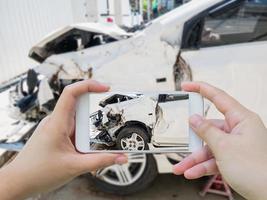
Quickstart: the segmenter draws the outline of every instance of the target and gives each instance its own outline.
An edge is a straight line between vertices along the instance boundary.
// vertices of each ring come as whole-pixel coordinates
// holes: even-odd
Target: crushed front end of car
[[[121,102],[127,101],[133,99],[134,97],[119,94],[115,94],[106,98],[99,102],[99,106],[103,108],[102,109],[95,112],[90,115],[90,140],[91,144],[101,144],[109,146],[114,146],[116,143],[116,139],[115,132],[120,128],[124,126],[124,123],[122,119],[123,117],[123,110],[119,109],[118,105],[118,101]]]

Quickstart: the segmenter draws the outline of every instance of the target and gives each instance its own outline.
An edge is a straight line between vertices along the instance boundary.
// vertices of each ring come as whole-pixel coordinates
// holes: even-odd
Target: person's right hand
[[[184,91],[197,92],[214,103],[217,109],[225,116],[225,120],[207,120],[197,115],[192,116],[189,121],[191,128],[208,144],[200,150],[193,153],[175,166],[173,170],[176,175],[182,174],[189,179],[195,179],[207,175],[211,175],[220,172],[225,180],[232,188],[245,197],[249,199],[267,199],[267,191],[266,187],[267,179],[267,130],[259,116],[246,108],[230,96],[223,91],[205,83],[199,83],[194,82],[181,84]]]

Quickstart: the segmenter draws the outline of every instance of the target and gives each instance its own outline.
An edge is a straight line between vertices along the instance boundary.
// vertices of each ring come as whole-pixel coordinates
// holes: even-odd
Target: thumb
[[[222,140],[227,136],[225,132],[216,127],[209,121],[198,115],[194,115],[190,117],[189,122],[191,127],[197,135],[203,139],[207,144],[212,151],[215,155],[218,148],[218,143]]]
[[[79,155],[79,166],[81,167],[81,171],[84,172],[89,172],[94,171],[98,169],[104,168],[115,164],[123,164],[127,163],[127,156],[122,154],[101,153],[96,153],[94,154],[87,154]]]

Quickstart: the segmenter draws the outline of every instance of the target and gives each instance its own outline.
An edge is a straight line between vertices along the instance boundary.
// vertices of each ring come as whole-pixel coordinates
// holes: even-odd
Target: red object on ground
[[[200,193],[200,195],[204,197],[207,193],[211,193],[220,195],[228,197],[229,200],[234,200],[231,190],[231,189],[228,185],[222,178],[220,174],[212,176],[205,186],[203,190]]]
[[[109,17],[107,19],[108,24],[109,23],[113,23],[113,19]]]

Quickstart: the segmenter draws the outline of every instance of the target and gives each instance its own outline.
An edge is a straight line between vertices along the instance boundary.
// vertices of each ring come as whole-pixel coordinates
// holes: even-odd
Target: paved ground
[[[159,200],[163,199],[178,200],[216,200],[226,200],[226,197],[222,197],[217,195],[209,194],[204,198],[199,196],[198,193],[205,183],[207,179],[202,179],[193,181],[189,181],[180,176],[176,176],[169,174],[167,175],[159,175],[150,187],[143,191],[130,196],[126,196],[122,197],[119,196],[106,194],[97,190],[91,182],[84,176],[78,178],[74,180],[70,183],[55,191],[38,198],[40,200],[73,200],[77,199],[82,200],[105,200],[109,199],[124,200],[144,200],[148,199]],[[238,194],[234,193],[235,200],[244,200]]]

